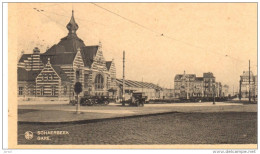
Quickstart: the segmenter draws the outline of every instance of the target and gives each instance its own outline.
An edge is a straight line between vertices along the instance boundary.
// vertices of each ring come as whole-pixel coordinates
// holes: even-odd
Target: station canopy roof
[[[155,84],[146,82],[137,81],[129,80],[125,80],[125,85],[126,87],[139,88],[143,88],[154,89],[161,90],[163,89],[159,86]],[[120,85],[124,84],[123,83],[123,79],[116,79],[116,82]]]

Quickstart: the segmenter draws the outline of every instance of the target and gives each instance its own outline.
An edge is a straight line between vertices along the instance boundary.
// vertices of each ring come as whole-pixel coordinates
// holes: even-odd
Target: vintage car
[[[84,96],[80,98],[80,105],[83,106],[101,105],[108,105],[109,103],[109,98],[106,96]],[[73,106],[77,104],[78,102],[76,98],[74,100],[70,100],[69,104],[73,105]]]
[[[95,105],[108,105],[109,103],[109,98],[106,96],[85,96],[83,97],[82,97],[80,102],[82,106],[86,105],[90,106]]]
[[[129,105],[134,106],[144,106],[144,104],[145,104],[147,100],[147,96],[145,96],[145,93],[141,92],[133,92],[131,99],[127,102],[129,102]]]

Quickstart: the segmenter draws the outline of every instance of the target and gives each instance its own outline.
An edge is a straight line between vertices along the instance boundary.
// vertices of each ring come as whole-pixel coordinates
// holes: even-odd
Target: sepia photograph
[[[255,153],[258,141],[258,100],[257,43],[258,3],[152,3],[101,3],[97,2],[79,3],[8,3],[8,127],[8,148],[32,149],[36,148],[51,149],[59,148],[72,149],[172,149],[249,149],[246,153]]]

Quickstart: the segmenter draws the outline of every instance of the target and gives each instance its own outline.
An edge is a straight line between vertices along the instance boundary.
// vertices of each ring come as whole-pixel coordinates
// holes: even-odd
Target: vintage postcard
[[[257,63],[257,3],[8,3],[8,10],[8,112],[8,148],[13,149],[145,149],[250,149],[246,153],[254,153],[257,146],[257,122],[258,86]]]

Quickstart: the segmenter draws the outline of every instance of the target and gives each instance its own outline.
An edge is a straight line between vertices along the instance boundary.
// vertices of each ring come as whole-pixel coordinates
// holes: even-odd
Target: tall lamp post
[[[214,82],[213,85],[213,105],[215,105],[215,87],[216,87]]]
[[[123,83],[122,88],[122,105],[125,106],[125,51],[123,51],[123,79],[122,83],[123,81],[122,85]]]

